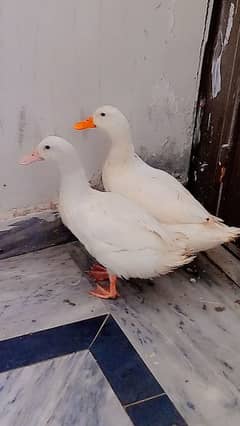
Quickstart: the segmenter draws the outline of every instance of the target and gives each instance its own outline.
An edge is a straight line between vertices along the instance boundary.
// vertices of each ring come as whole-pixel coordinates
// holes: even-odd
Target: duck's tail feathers
[[[196,253],[201,251],[205,251],[216,247],[222,244],[227,243],[234,240],[240,236],[240,228],[226,226],[224,223],[218,223],[216,223],[196,224],[185,225],[183,228],[184,233],[188,239],[186,245],[190,253]]]
[[[178,260],[175,261],[173,265],[166,265],[166,268],[162,270],[161,271],[161,275],[164,275],[168,273],[172,272],[176,269],[180,267],[190,263],[194,260],[196,256],[193,255],[188,253],[185,253],[180,256]]]
[[[240,228],[236,227],[232,227],[220,222],[219,223],[215,223],[215,226],[217,226],[219,233],[219,239],[221,244],[227,243],[233,241],[239,237],[240,237]]]
[[[240,237],[240,228],[236,227],[227,227],[228,229],[226,231],[226,240],[224,241],[225,243],[228,242],[234,241],[236,239]]]

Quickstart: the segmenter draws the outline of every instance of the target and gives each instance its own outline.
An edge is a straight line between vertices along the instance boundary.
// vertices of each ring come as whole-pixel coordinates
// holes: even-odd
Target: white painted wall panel
[[[117,106],[128,115],[131,121],[137,150],[149,159],[154,158],[156,163],[184,176],[187,172],[191,142],[192,119],[197,87],[197,73],[207,5],[208,0],[35,0],[0,0],[0,141],[1,145],[0,170],[0,210],[4,211],[13,208],[39,204],[53,198],[57,187],[57,171],[42,163],[26,168],[17,165],[19,157],[27,152],[45,136],[54,133],[65,137],[77,146],[90,175],[99,168],[106,152],[107,142],[101,143],[105,137],[95,130],[84,134],[76,133],[70,128],[73,122],[88,115],[101,104],[110,103]]]

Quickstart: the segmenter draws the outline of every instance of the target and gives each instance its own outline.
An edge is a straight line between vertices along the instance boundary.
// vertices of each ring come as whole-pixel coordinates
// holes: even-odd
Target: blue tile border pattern
[[[83,350],[89,350],[95,359],[122,405],[135,426],[187,426],[186,422],[178,412],[173,404],[141,358],[117,323],[111,315],[106,314],[101,316],[80,321],[5,340],[0,341],[0,373],[26,366]]]

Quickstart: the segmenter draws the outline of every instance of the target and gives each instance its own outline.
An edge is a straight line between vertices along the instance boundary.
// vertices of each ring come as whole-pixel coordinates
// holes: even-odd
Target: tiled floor
[[[0,424],[7,426],[13,426],[32,425],[36,426],[51,425],[91,425],[112,426],[111,420],[118,413],[118,426],[128,426],[132,424],[129,418],[91,354],[86,351],[82,351],[77,353],[50,360],[37,364],[0,374],[0,385],[4,392],[0,400]]]
[[[240,384],[239,360],[240,344],[238,337],[240,313],[240,290],[203,257],[200,264],[200,277],[180,271],[157,280],[151,285],[144,283],[120,283],[121,298],[115,301],[103,301],[87,295],[91,285],[70,258],[70,254],[77,258],[83,272],[86,268],[86,260],[73,243],[0,261],[0,425],[9,426],[55,425],[106,426],[110,425],[169,426],[177,425],[202,426],[238,426],[240,422],[239,398]]]
[[[30,424],[83,425],[112,425],[114,417],[119,425],[172,425],[185,426],[186,424],[170,400],[111,315],[107,314],[98,317],[45,330],[34,333],[5,340],[0,342],[0,387],[2,395],[0,399],[0,422],[5,425],[26,425]]]

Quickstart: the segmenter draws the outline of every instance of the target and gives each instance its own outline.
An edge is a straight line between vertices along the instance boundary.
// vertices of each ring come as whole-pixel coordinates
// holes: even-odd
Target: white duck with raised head
[[[147,164],[135,153],[132,141],[130,125],[126,117],[116,108],[112,106],[102,106],[96,110],[94,114],[86,120],[77,123],[73,126],[77,130],[82,130],[96,127],[105,131],[111,140],[111,146],[106,159],[102,172],[103,185],[106,191],[110,191],[122,194],[140,205],[161,223],[177,225],[178,229],[185,233],[188,237],[188,248],[195,252],[207,250],[234,239],[240,235],[240,229],[235,227],[230,227],[222,223],[222,220],[209,213],[192,195],[181,183],[167,172],[152,167]]]

